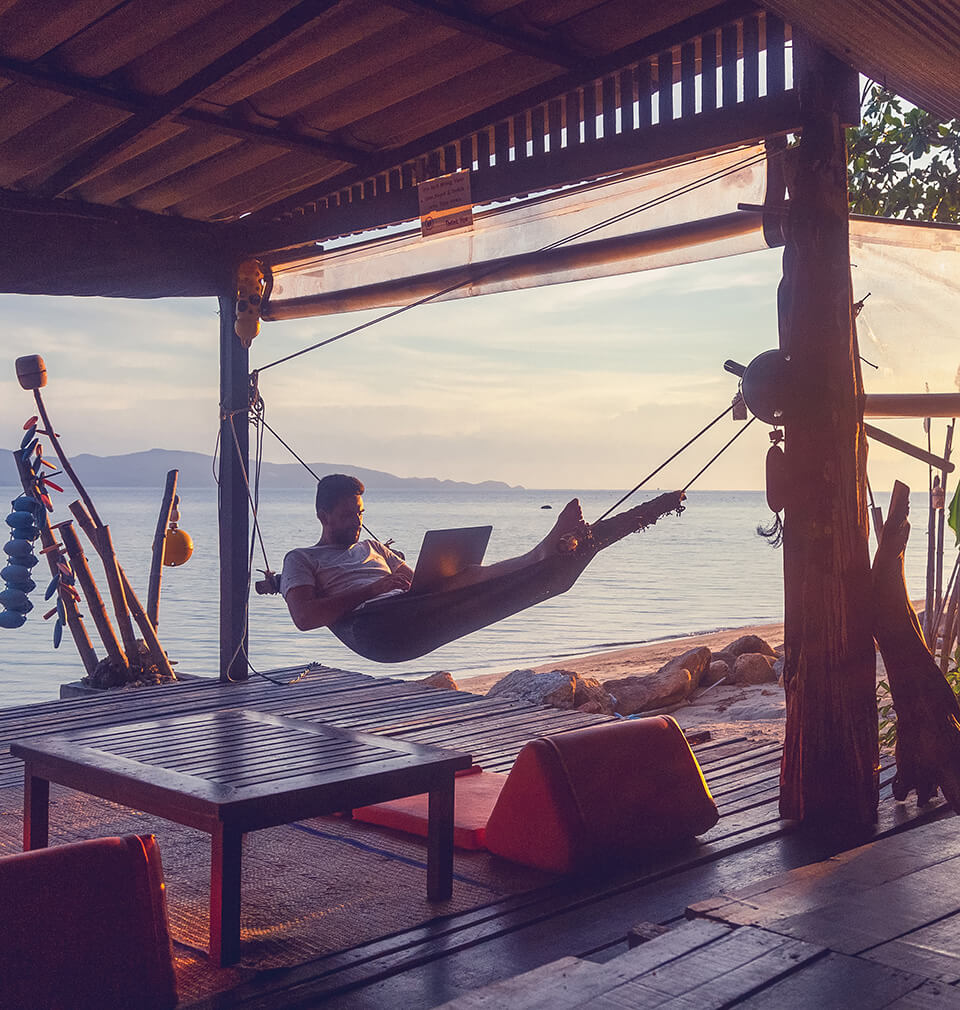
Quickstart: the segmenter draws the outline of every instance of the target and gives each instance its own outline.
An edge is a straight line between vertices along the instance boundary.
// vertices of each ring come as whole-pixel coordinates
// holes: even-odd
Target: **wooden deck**
[[[864,838],[809,839],[778,820],[777,809],[780,745],[756,745],[741,738],[707,742],[694,747],[722,815],[719,823],[698,842],[633,868],[564,880],[364,943],[294,967],[270,971],[225,993],[189,1005],[205,1010],[286,1008],[318,1006],[431,1008],[469,992],[570,956],[601,964],[626,952],[626,933],[637,922],[680,924],[686,908],[715,894],[733,892],[776,874],[816,862],[863,842]],[[605,717],[538,707],[317,667],[301,682],[286,687],[259,680],[233,686],[205,680],[72,702],[54,702],[0,711],[0,787],[21,783],[23,765],[8,754],[9,741],[81,727],[110,726],[163,716],[244,708],[470,751],[478,764],[491,771],[507,771],[524,743],[535,737],[602,721]],[[935,805],[923,810],[891,801],[886,769],[876,838],[943,817],[945,810]]]

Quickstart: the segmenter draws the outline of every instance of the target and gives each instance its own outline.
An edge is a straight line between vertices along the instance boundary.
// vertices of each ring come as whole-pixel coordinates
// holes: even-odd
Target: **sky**
[[[781,270],[781,250],[769,250],[708,262],[423,306],[261,374],[267,421],[307,460],[375,468],[403,476],[430,476],[466,481],[497,480],[533,488],[630,489],[732,401],[738,381],[721,367],[728,357],[744,362],[777,345],[776,292]],[[218,433],[218,307],[215,299],[119,300],[0,295],[5,366],[0,372],[0,424],[12,446],[34,401],[15,381],[14,358],[40,353],[49,371],[44,400],[69,455],[87,452],[105,456],[159,447],[213,453]],[[868,302],[861,320],[862,354],[882,359],[883,377],[865,368],[869,387],[917,391],[922,374],[911,372],[888,346],[889,301],[880,290]],[[377,314],[352,314],[264,324],[250,353],[255,368]],[[768,426],[758,421],[694,486],[703,489],[762,488]],[[682,487],[740,426],[727,418],[653,481],[651,486]],[[871,447],[871,482],[879,491],[898,478],[925,488],[928,468],[881,446]],[[926,441],[919,420],[881,424],[916,443]],[[930,388],[951,393],[959,352],[952,356]],[[285,450],[267,434],[265,459],[290,462]],[[932,439],[942,447],[942,422],[935,421]]]

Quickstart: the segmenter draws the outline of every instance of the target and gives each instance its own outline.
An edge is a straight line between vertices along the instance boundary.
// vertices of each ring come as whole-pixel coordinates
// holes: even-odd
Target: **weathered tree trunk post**
[[[220,624],[220,680],[245,680],[247,676],[246,652],[248,643],[246,621],[249,588],[248,579],[248,552],[249,520],[246,476],[249,460],[249,425],[247,408],[249,395],[249,353],[234,332],[235,312],[235,294],[220,296],[220,463],[219,468]]]
[[[866,445],[862,419],[862,384],[853,319],[849,262],[845,124],[858,119],[857,75],[848,66],[794,35],[794,77],[801,101],[802,141],[793,156],[783,278],[779,291],[780,347],[790,356],[792,416],[786,416],[786,462],[790,483],[784,534],[786,736],[781,773],[780,816],[814,825],[868,825],[876,819],[878,740],[865,473]]]

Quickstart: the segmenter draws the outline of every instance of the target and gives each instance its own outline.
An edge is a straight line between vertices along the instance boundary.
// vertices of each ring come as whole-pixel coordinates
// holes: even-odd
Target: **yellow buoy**
[[[163,566],[181,566],[189,560],[193,552],[193,542],[191,536],[185,531],[172,524],[167,530],[164,537],[163,560]]]

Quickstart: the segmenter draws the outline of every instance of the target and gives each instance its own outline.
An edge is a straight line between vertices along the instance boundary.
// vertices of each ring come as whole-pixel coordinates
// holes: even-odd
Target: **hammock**
[[[599,550],[629,533],[653,524],[664,514],[682,511],[682,493],[667,493],[644,504],[642,522],[624,525],[626,513],[594,523],[592,536],[573,551],[554,555],[518,570],[465,586],[426,593],[408,593],[373,601],[328,627],[345,646],[359,655],[374,662],[395,663],[418,658],[446,644],[569,590]]]
[[[425,593],[408,593],[371,602],[332,625],[330,629],[343,644],[359,655],[374,662],[395,663],[418,658],[448,643],[567,591],[596,554],[596,550],[578,550],[536,562],[520,570],[467,586]]]

